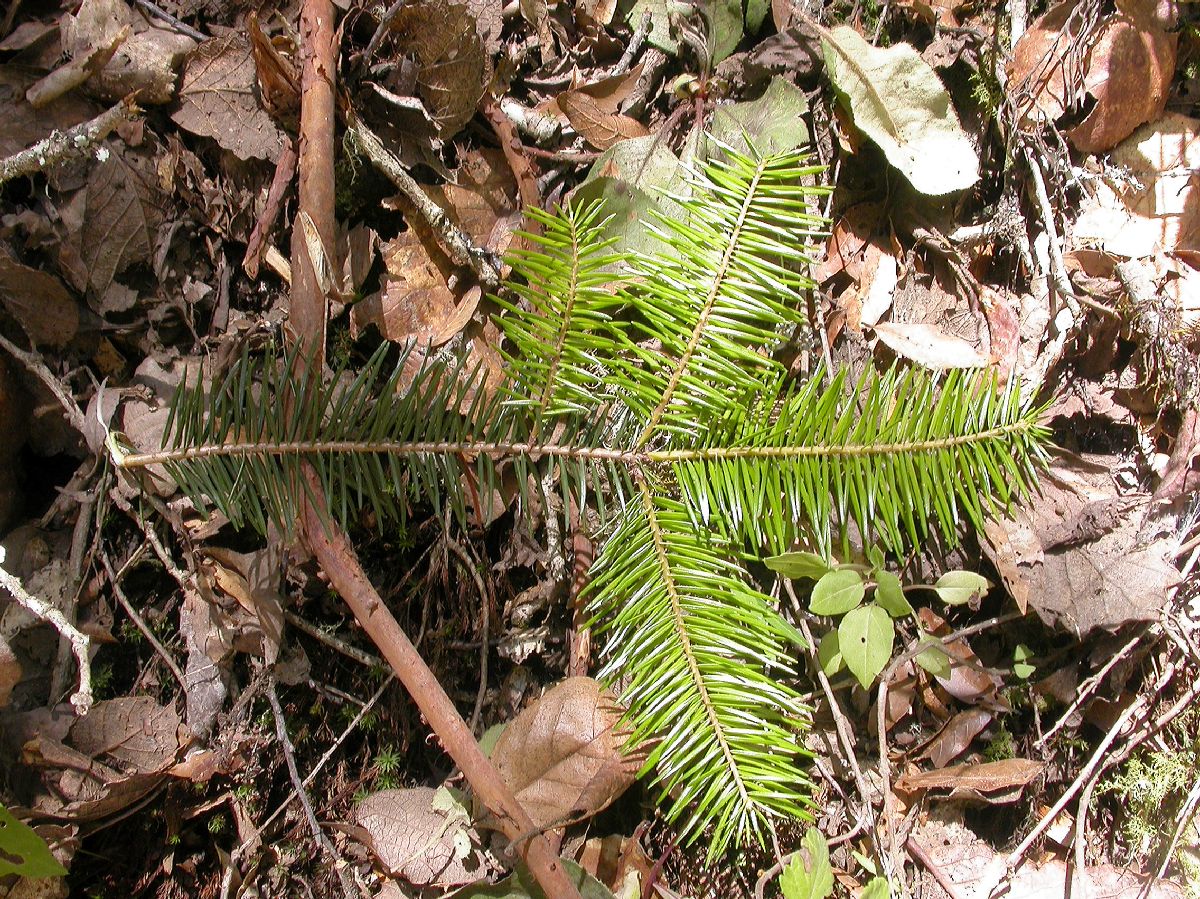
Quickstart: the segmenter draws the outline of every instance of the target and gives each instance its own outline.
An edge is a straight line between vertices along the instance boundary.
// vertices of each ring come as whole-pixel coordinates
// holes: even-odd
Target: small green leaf
[[[764,559],[765,566],[789,579],[811,578],[815,580],[820,578],[831,570],[830,564],[817,554],[809,552],[798,551],[785,553]]]
[[[865,553],[868,561],[874,569],[878,570],[883,568],[885,563],[885,556],[883,551],[877,545],[873,545],[866,548]]]
[[[922,641],[929,643],[929,647],[915,657],[915,661],[924,669],[935,676],[944,678],[949,676],[951,672],[951,666],[949,657],[939,641],[925,634]]]
[[[810,600],[810,610],[813,614],[834,616],[848,612],[856,608],[865,596],[865,586],[861,575],[856,571],[849,569],[841,569],[828,572],[821,576],[814,588]]]
[[[846,613],[838,628],[840,649],[846,665],[866,690],[887,664],[891,656],[895,633],[894,625],[886,611],[873,603]]]
[[[1028,659],[1032,657],[1033,653],[1031,649],[1023,644],[1019,644],[1014,651],[1014,662],[1012,669],[1015,676],[1021,679],[1027,679],[1034,674],[1036,670],[1036,666],[1028,663]]]
[[[490,757],[508,722],[500,722],[487,728],[479,740],[479,745],[484,754]]]
[[[886,878],[880,877],[874,877],[866,886],[861,893],[859,899],[889,899],[890,895],[890,887],[889,882]]]
[[[796,852],[789,863],[784,869],[780,877],[780,886],[784,899],[825,899],[833,893],[833,877],[830,862],[827,842],[821,833],[815,828],[808,828],[802,841],[802,846],[808,856],[807,866],[801,854]]]
[[[840,650],[839,639],[837,630],[832,630],[823,637],[818,646],[817,657],[822,669],[827,676],[831,677],[839,672],[844,666],[844,660]]]
[[[905,597],[900,580],[894,573],[879,570],[875,573],[876,587],[874,601],[894,618],[898,618],[914,614],[914,610]]]
[[[948,571],[940,577],[933,588],[942,600],[949,605],[961,605],[969,602],[978,596],[982,596],[992,585],[988,580],[977,573],[963,570]]]
[[[0,804],[0,876],[16,874],[32,878],[60,877],[68,873],[53,855],[46,843],[32,828],[15,818],[8,809]]]

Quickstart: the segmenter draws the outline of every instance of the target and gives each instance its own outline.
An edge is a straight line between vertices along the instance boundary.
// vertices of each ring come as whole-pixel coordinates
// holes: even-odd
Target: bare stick
[[[46,386],[62,407],[72,427],[80,433],[84,433],[85,416],[73,397],[63,386],[62,382],[47,367],[38,353],[26,351],[15,345],[2,335],[0,335],[0,345],[23,365]]]
[[[157,18],[169,25],[178,32],[199,42],[207,40],[208,36],[185,23],[148,0],[134,0],[137,6],[153,17]]]
[[[495,290],[500,284],[500,271],[493,254],[474,245],[470,239],[422,189],[418,183],[405,171],[401,163],[383,144],[379,137],[360,121],[355,120],[350,123],[348,138],[406,197],[437,236],[443,248],[455,263],[469,267],[485,290]]]
[[[275,718],[277,737],[280,743],[293,786],[304,810],[310,830],[314,838],[332,862],[346,897],[356,897],[361,896],[352,878],[347,864],[340,856],[321,828],[317,819],[307,792],[301,780],[295,761],[293,748],[288,735],[283,711],[277,695],[273,678],[269,678],[266,687],[266,694]]]
[[[89,652],[91,639],[70,623],[61,611],[45,601],[28,593],[19,579],[0,567],[0,586],[6,589],[19,604],[39,619],[51,624],[61,636],[70,642],[78,667],[78,691],[71,696],[70,701],[78,716],[86,716],[93,703]],[[4,550],[0,546],[0,566],[4,560]]]
[[[113,593],[124,610],[163,661],[186,694],[188,687],[187,681],[182,671],[165,647],[149,627],[121,589],[120,583],[126,572],[140,558],[148,544],[143,543],[130,559],[124,564],[119,572],[115,571],[106,553],[102,551],[98,554],[108,576]]]

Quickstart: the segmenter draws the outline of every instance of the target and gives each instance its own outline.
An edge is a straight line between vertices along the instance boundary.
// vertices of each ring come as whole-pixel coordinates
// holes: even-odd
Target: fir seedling
[[[635,739],[649,743],[648,764],[667,795],[668,815],[690,840],[706,832],[711,855],[764,836],[777,816],[805,818],[812,796],[803,743],[809,714],[791,685],[798,634],[746,575],[744,553],[781,553],[802,536],[826,559],[835,541],[851,526],[889,550],[923,540],[933,530],[948,538],[1029,490],[1044,456],[1045,430],[1014,388],[989,374],[886,370],[818,372],[797,384],[774,355],[783,334],[804,322],[809,242],[825,224],[811,211],[820,169],[799,153],[742,154],[725,147],[723,156],[692,173],[687,192],[672,197],[684,215],[657,223],[658,251],[650,255],[614,254],[602,207],[582,206],[537,214],[543,233],[513,259],[513,281],[497,322],[507,338],[509,380],[495,391],[482,370],[405,350],[393,366],[380,350],[359,371],[322,379],[289,354],[244,355],[218,382],[186,384],[175,399],[162,453],[134,456],[118,438],[110,441],[115,460],[126,468],[160,462],[199,505],[214,504],[235,523],[292,528],[305,495],[302,466],[312,465],[325,491],[325,514],[345,522],[362,507],[403,524],[415,502],[448,511],[464,524],[493,494],[507,465],[529,506],[529,492],[555,483],[564,510],[592,505],[607,524],[588,590],[595,625],[607,638],[603,677],[622,689]]]

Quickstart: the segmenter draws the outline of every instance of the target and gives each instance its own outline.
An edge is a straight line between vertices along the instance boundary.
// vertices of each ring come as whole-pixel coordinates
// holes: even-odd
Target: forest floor
[[[402,529],[361,515],[348,530],[363,571],[467,724],[490,753],[504,724],[519,759],[497,760],[549,845],[588,873],[587,897],[914,896],[1200,896],[1200,573],[1200,367],[1200,15],[1183,0],[1071,0],[1055,5],[937,0],[706,0],[422,0],[331,5],[322,24],[301,26],[301,5],[193,0],[13,3],[0,18],[0,813],[0,897],[529,896],[495,823],[445,750],[446,733],[395,677],[389,651],[355,622],[326,556],[272,530],[266,539],[197,504],[159,469],[140,481],[113,467],[107,436],[119,430],[139,452],[159,449],[173,392],[187,372],[222,371],[246,349],[317,334],[332,365],[357,366],[380,345],[429,345],[503,383],[506,348],[494,322],[497,261],[522,243],[523,209],[604,198],[620,250],[641,250],[687,163],[714,152],[705,135],[767,152],[809,147],[831,190],[809,194],[826,223],[812,241],[804,334],[780,335],[795,371],[818,361],[860,368],[866,360],[937,370],[991,368],[1041,406],[1054,444],[1036,490],[945,549],[921,548],[882,564],[911,588],[963,570],[988,579],[982,591],[907,590],[869,676],[854,676],[819,653],[838,616],[810,614],[814,585],[753,562],[747,568],[815,643],[797,657],[794,688],[810,707],[814,821],[779,823],[772,840],[705,860],[706,839],[680,841],[654,787],[632,777],[591,796],[599,737],[563,725],[603,706],[579,588],[601,538],[502,491],[494,514],[463,529],[446,511],[415,503]],[[330,40],[336,91],[313,90],[303,66]],[[331,134],[332,178],[314,175],[312,133]],[[949,664],[917,664],[929,634],[947,649]],[[383,150],[344,140],[350,122],[370,130]],[[321,299],[316,322],[297,313],[304,290]],[[335,211],[327,221],[301,212],[315,195]],[[533,720],[550,702],[559,722],[542,734]],[[318,93],[326,129],[303,118]],[[16,815],[45,841],[18,842]]]

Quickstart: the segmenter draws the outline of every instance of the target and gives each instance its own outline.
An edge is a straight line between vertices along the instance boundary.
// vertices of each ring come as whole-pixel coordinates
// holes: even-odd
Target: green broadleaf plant
[[[745,553],[782,553],[803,536],[823,559],[850,525],[891,549],[925,538],[932,525],[946,537],[1027,491],[1044,456],[1045,430],[1014,388],[986,375],[908,371],[818,372],[796,384],[773,354],[783,334],[806,324],[807,242],[824,224],[809,208],[824,190],[811,184],[820,171],[800,152],[740,153],[726,147],[723,156],[690,173],[689,189],[671,197],[679,216],[656,222],[657,251],[614,255],[602,210],[587,204],[539,215],[544,233],[513,259],[514,281],[497,322],[507,338],[509,381],[503,391],[489,391],[483,371],[406,352],[390,371],[380,351],[355,375],[314,376],[293,357],[242,357],[219,381],[186,385],[176,397],[162,453],[134,456],[112,439],[113,458],[126,467],[161,462],[198,504],[214,504],[236,524],[292,526],[304,494],[302,465],[311,464],[324,487],[328,514],[343,521],[363,505],[403,524],[414,501],[449,510],[464,524],[510,469],[527,505],[530,491],[555,483],[565,509],[593,504],[609,525],[587,589],[595,627],[608,638],[602,675],[622,692],[635,738],[649,743],[648,763],[668,797],[668,816],[690,840],[705,834],[711,856],[766,834],[777,816],[807,818],[812,794],[803,741],[810,715],[792,685],[798,634],[747,576]]]

